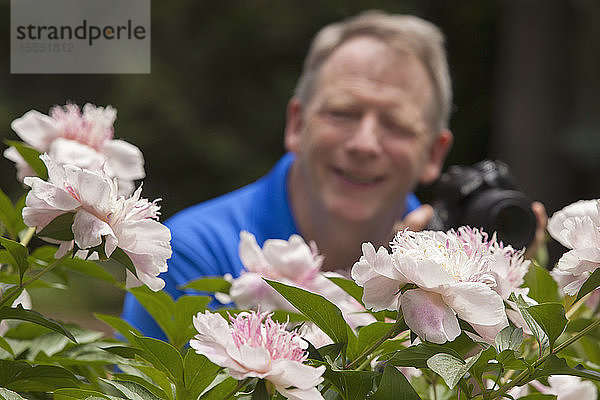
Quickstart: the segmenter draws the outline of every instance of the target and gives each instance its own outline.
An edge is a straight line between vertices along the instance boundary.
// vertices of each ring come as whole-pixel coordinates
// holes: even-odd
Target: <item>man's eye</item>
[[[355,110],[343,109],[325,109],[323,114],[329,117],[340,120],[354,120],[360,118],[360,112]]]

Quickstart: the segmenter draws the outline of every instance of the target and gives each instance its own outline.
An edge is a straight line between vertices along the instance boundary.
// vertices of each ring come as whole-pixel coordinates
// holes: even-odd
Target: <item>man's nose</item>
[[[365,156],[371,156],[379,154],[382,149],[379,134],[379,122],[376,115],[370,113],[366,113],[362,115],[358,125],[346,143],[347,150],[358,155]]]

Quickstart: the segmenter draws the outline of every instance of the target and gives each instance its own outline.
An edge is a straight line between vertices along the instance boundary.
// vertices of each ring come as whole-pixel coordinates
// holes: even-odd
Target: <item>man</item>
[[[311,46],[294,95],[288,104],[284,146],[290,153],[282,158],[269,174],[256,182],[229,194],[184,210],[166,222],[172,231],[173,256],[169,262],[169,271],[164,276],[167,291],[175,297],[183,293],[176,288],[199,277],[229,274],[237,277],[243,268],[237,253],[240,230],[247,230],[255,235],[259,244],[270,238],[288,239],[291,234],[300,233],[306,241],[314,240],[325,258],[324,269],[348,271],[361,255],[361,243],[369,241],[376,246],[387,245],[393,234],[395,225],[406,216],[402,223],[421,230],[431,216],[431,207],[420,205],[411,192],[418,183],[432,183],[439,175],[446,155],[452,143],[452,135],[448,128],[452,94],[442,34],[434,25],[416,17],[369,12],[326,27],[319,32]],[[124,306],[124,318],[147,335],[163,337],[154,322],[129,293]]]

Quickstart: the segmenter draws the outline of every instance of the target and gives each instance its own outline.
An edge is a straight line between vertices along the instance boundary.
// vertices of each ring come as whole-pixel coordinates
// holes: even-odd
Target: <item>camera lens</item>
[[[483,192],[473,198],[466,207],[464,217],[465,224],[475,227],[481,227],[488,233],[496,232],[499,240],[518,249],[522,248],[530,244],[534,237],[536,226],[536,220],[531,208],[531,201],[520,192],[514,190],[492,189]]]

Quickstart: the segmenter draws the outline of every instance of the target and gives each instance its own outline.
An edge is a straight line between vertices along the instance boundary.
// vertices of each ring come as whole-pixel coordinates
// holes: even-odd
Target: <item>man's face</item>
[[[287,149],[296,153],[300,177],[309,201],[318,201],[329,213],[358,222],[380,217],[396,218],[403,209],[405,198],[419,181],[430,181],[436,178],[440,167],[435,151],[436,135],[430,129],[426,116],[432,98],[433,90],[426,69],[414,55],[398,53],[382,42],[368,37],[358,37],[349,40],[334,51],[322,67],[312,98],[306,106],[296,105],[296,117],[291,104],[286,136]]]

